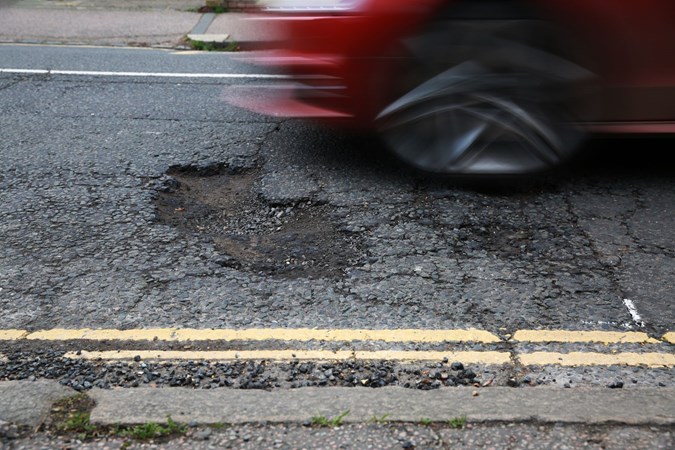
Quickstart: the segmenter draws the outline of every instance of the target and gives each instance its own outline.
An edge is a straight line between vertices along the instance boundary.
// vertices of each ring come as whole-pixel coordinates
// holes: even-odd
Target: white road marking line
[[[290,77],[286,75],[274,74],[248,74],[226,73],[181,73],[159,72],[127,72],[105,71],[88,71],[66,70],[40,69],[30,69],[0,68],[0,73],[19,74],[27,74],[58,75],[81,76],[121,77],[137,77],[160,78],[196,78],[219,79],[289,79]]]
[[[623,302],[626,307],[632,318],[634,323],[639,327],[643,327],[645,326],[644,322],[642,318],[638,312],[636,307],[632,300],[628,299],[624,299]]]
[[[39,48],[46,47],[52,47],[74,49],[80,50],[81,49],[102,49],[106,50],[133,51],[144,51],[167,52],[173,51],[173,48],[147,47],[134,47],[124,46],[126,47],[107,45],[76,45],[60,43],[42,43],[20,42],[0,42],[0,47],[35,47]]]

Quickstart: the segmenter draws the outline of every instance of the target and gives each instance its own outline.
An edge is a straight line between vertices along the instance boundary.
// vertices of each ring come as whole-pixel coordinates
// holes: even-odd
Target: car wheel
[[[583,139],[583,133],[573,110],[582,87],[593,75],[573,61],[554,26],[509,2],[497,2],[500,8],[489,8],[490,2],[472,2],[449,10],[419,34],[405,38],[402,43],[406,53],[403,89],[380,113],[376,119],[379,132],[388,147],[403,161],[423,171],[452,175],[473,175],[482,174],[501,175],[534,173],[557,166],[570,157]]]

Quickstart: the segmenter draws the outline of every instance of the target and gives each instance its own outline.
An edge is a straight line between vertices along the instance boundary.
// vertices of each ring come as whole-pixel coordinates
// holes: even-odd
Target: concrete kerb
[[[396,387],[374,389],[358,388],[308,388],[272,391],[227,389],[199,390],[184,388],[141,388],[128,389],[92,389],[86,393],[97,403],[90,415],[92,423],[103,425],[161,423],[169,416],[177,422],[202,424],[287,423],[304,423],[316,416],[336,417],[348,410],[344,423],[366,422],[387,415],[387,421],[419,423],[422,418],[442,423],[462,417],[469,423],[520,423],[611,424],[671,426],[675,424],[675,388],[618,389],[596,388],[567,389],[542,387],[536,388],[455,388],[430,391],[420,391]],[[44,421],[55,401],[76,394],[74,390],[61,385],[55,381],[0,381],[0,421],[35,427]]]
[[[365,422],[388,413],[388,421],[417,422],[424,417],[436,422],[443,422],[465,416],[468,422],[520,422],[600,424],[619,423],[634,425],[675,425],[675,389],[635,389],[631,390],[542,388],[534,389],[492,388],[478,390],[463,388],[429,391],[418,391],[396,387],[386,387],[380,389],[338,388],[312,388],[270,391],[254,390],[196,390],[183,388],[153,389],[148,388],[103,390],[95,389],[88,393],[98,404],[91,413],[92,422],[101,424],[163,422],[169,414],[173,419],[185,423],[194,421],[201,424],[222,423],[234,424],[264,422],[288,423],[293,422],[302,423],[316,416],[335,417],[346,411],[345,422]]]
[[[386,387],[377,389],[345,388],[307,388],[287,390],[197,390],[182,388],[154,389],[145,388],[104,390],[94,389],[89,393],[97,404],[91,415],[92,422],[107,425],[118,424],[121,418],[128,424],[165,421],[167,416],[184,423],[195,422],[202,424],[283,423],[303,423],[316,416],[336,417],[348,410],[344,422],[365,422],[384,415],[392,422],[419,422],[423,417],[435,422],[447,422],[462,416],[472,423],[517,422],[587,424],[675,425],[675,389],[666,388],[625,390],[540,388],[524,389],[498,387],[476,390],[469,388],[456,388],[431,391],[419,391],[397,387]]]

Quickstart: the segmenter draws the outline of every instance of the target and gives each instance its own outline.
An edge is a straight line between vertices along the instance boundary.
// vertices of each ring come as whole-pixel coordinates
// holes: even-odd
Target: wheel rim
[[[385,108],[377,117],[380,133],[391,150],[405,162],[425,171],[449,174],[518,174],[535,172],[556,166],[568,158],[584,136],[568,108],[571,101],[570,87],[590,77],[590,73],[572,62],[553,53],[487,32],[477,22],[462,26],[452,23],[423,35],[408,40],[407,46],[412,56],[411,62],[418,65],[421,81]]]

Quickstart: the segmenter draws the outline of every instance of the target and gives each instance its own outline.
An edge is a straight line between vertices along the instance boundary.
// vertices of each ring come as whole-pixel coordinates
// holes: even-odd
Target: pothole
[[[307,201],[291,205],[269,205],[256,194],[255,185],[259,177],[259,171],[232,172],[221,166],[198,168],[191,166],[172,167],[167,174],[173,179],[158,196],[156,202],[160,222],[170,225],[187,234],[199,235],[211,241],[221,253],[218,263],[224,266],[285,278],[334,278],[343,276],[345,268],[358,264],[361,253],[358,236],[341,231],[334,221],[332,206]]]

